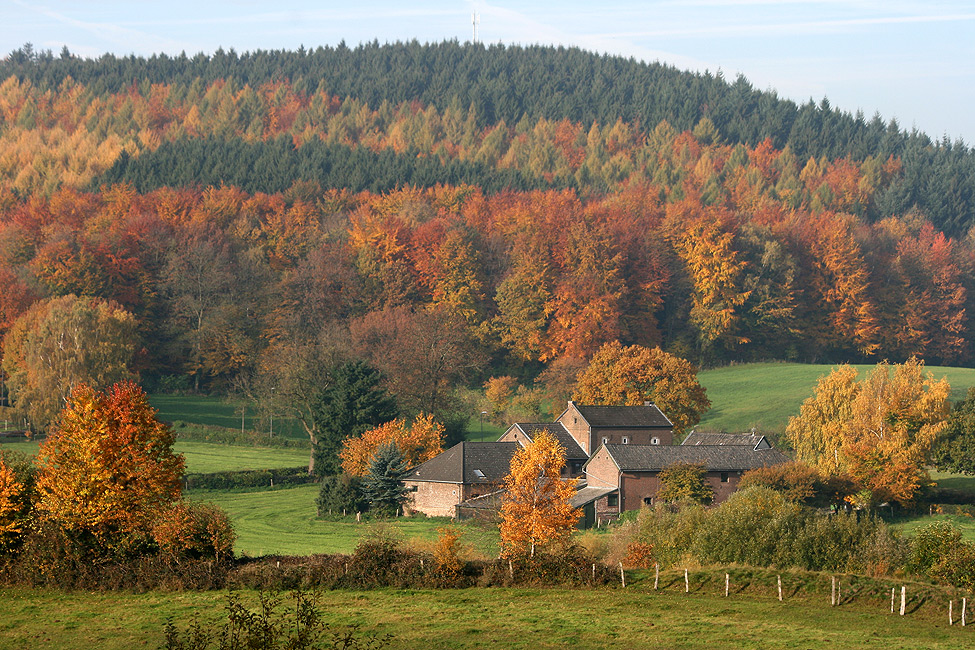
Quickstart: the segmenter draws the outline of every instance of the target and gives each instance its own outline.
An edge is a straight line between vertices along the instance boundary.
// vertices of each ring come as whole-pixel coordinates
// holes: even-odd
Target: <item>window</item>
[[[725,483],[727,483],[729,479],[729,475],[728,472],[722,472],[720,475],[720,482]]]
[[[651,440],[651,444],[654,445],[660,445],[659,438],[656,437],[652,437]]]
[[[475,468],[474,473],[478,479],[485,479],[486,477],[484,473],[480,470]]]
[[[653,504],[653,497],[646,497],[643,499],[643,503],[648,506],[652,506]]]
[[[629,439],[627,436],[623,436],[622,439],[622,444],[627,444],[629,443]]]
[[[610,440],[608,437],[602,437],[602,444],[608,444]]]
[[[607,507],[619,507],[619,494],[611,494],[607,496]]]

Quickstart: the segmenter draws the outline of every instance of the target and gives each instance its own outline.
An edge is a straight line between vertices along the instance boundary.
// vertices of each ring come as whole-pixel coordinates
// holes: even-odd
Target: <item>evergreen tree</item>
[[[340,366],[335,372],[332,384],[321,393],[321,400],[313,416],[320,432],[315,451],[315,475],[320,476],[332,475],[341,473],[338,453],[344,440],[349,437],[359,436],[366,431],[396,418],[398,414],[394,398],[381,386],[381,377],[378,371],[362,361],[353,361]]]
[[[369,501],[373,511],[382,514],[395,514],[405,498],[406,489],[401,480],[408,468],[402,453],[395,444],[387,444],[379,449],[370,465],[368,473],[363,481],[362,489],[364,497]]]

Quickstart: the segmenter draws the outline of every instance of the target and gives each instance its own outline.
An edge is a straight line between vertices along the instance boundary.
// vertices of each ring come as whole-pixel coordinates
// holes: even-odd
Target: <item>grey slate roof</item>
[[[707,433],[701,433],[692,431],[681,444],[689,446],[702,445],[737,445],[750,447],[753,449],[772,447],[763,435],[753,434]]]
[[[546,431],[555,437],[560,444],[566,451],[566,460],[587,460],[589,456],[585,452],[582,448],[561,423],[556,422],[554,423],[514,423],[531,441],[540,431]]]
[[[570,502],[574,508],[579,508],[603,496],[619,490],[614,487],[591,487],[587,486],[579,489],[572,498]]]
[[[605,406],[583,405],[573,403],[576,409],[580,412],[591,427],[634,428],[672,428],[673,424],[660,410],[656,405],[642,406]]]
[[[403,479],[407,481],[422,481],[473,484],[500,483],[510,471],[510,462],[513,455],[521,446],[516,442],[469,442],[465,441],[457,444],[434,458],[418,466],[409,472]]]
[[[754,450],[746,446],[734,445],[655,446],[607,444],[605,448],[621,471],[659,471],[675,463],[703,463],[708,471],[741,471],[788,462],[788,458],[776,449],[764,449]]]

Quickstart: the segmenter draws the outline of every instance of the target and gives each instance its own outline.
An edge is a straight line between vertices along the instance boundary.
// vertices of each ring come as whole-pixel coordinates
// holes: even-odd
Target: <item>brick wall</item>
[[[558,421],[564,426],[584,451],[590,456],[596,449],[591,444],[590,433],[590,429],[587,423],[574,404],[570,402],[567,409],[560,417]]]
[[[403,481],[407,488],[412,490],[407,493],[407,501],[405,505],[406,513],[420,512],[429,516],[454,517],[456,513],[455,506],[465,500],[493,492],[499,489],[499,484],[462,485],[454,483],[445,483],[425,481]]]

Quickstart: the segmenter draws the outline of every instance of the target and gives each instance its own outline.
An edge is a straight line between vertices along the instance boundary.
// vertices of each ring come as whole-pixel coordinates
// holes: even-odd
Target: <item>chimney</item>
[[[644,401],[644,404],[642,404],[646,407],[654,406],[654,403],[655,402],[647,400],[649,401]]]

